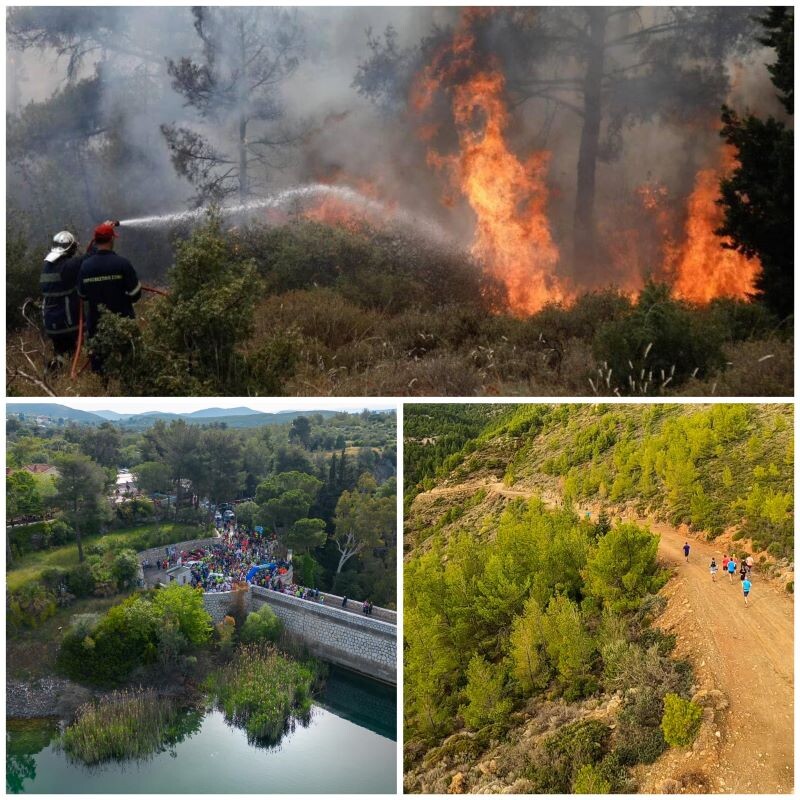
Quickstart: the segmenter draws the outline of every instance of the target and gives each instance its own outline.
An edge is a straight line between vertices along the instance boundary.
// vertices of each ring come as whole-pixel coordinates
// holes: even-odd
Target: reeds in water
[[[180,711],[171,700],[160,697],[154,690],[135,690],[131,691],[117,691],[100,699],[85,704],[78,709],[76,721],[66,728],[59,741],[59,745],[70,760],[89,765],[93,765],[112,760],[145,759],[160,751],[165,740],[169,738],[171,729]]]
[[[262,644],[241,647],[232,661],[213,676],[207,683],[207,687],[229,723],[245,729],[251,743],[267,746],[277,744],[294,719],[302,719],[308,715],[311,707],[312,694],[319,672],[313,662],[299,662],[284,655],[271,646]]]

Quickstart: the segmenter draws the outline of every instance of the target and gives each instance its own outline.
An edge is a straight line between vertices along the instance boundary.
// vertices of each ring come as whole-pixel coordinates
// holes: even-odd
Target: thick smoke
[[[425,37],[455,28],[461,15],[458,8],[300,8],[293,11],[305,42],[297,67],[278,90],[283,121],[302,134],[264,174],[271,190],[318,182],[348,185],[445,227],[468,250],[476,218],[462,197],[446,208],[444,178],[426,162],[425,148],[414,134],[414,121],[406,109],[390,112],[358,93],[353,83],[359,64],[369,57],[367,30],[379,38],[391,24],[399,52],[418,47]],[[202,61],[202,49],[189,8],[117,8],[102,9],[102,23],[83,33],[83,17],[93,9],[38,9],[38,17],[47,21],[47,11],[60,15],[55,31],[74,28],[76,36],[85,35],[83,58],[70,62],[70,47],[59,54],[52,39],[43,38],[41,47],[19,48],[19,40],[11,37],[7,51],[7,95],[10,114],[20,113],[29,103],[41,103],[77,81],[98,75],[102,92],[101,110],[124,144],[124,157],[112,166],[91,164],[87,208],[65,210],[60,218],[47,221],[54,230],[68,223],[80,228],[83,236],[99,216],[136,217],[189,209],[193,187],[174,170],[160,124],[182,125],[208,135],[214,146],[227,147],[220,123],[201,117],[172,86],[166,64],[188,57]],[[719,146],[719,102],[690,123],[677,124],[656,113],[640,120],[628,119],[618,133],[617,152],[598,162],[596,207],[600,234],[619,241],[630,226],[632,205],[641,186],[663,187],[669,202],[679,206],[691,191],[695,174],[707,164]],[[535,150],[548,150],[549,212],[554,239],[567,253],[571,234],[580,125],[576,115],[532,99],[513,108],[507,133],[509,144],[523,161]],[[782,116],[764,65],[771,57],[754,39],[725,56],[720,83],[727,87],[721,98],[743,111]],[[31,206],[23,176],[12,168],[8,182],[9,206],[26,211],[55,213],[57,197],[38,209]],[[511,41],[506,45],[501,28],[483,42],[500,64],[508,65],[515,57]],[[581,76],[581,65],[562,53],[551,56],[561,80]],[[597,276],[594,283],[625,282],[611,267]],[[621,68],[637,54],[620,54]],[[139,234],[132,232],[128,240],[143,247]]]

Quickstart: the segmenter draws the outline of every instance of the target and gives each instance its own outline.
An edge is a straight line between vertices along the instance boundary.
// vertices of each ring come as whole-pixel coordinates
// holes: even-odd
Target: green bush
[[[699,730],[703,712],[701,707],[672,693],[668,693],[664,698],[664,711],[661,726],[666,742],[672,746],[685,746],[691,744],[694,740]]]
[[[276,642],[282,630],[282,623],[269,605],[265,603],[256,611],[248,614],[245,622],[240,631],[240,638],[243,643],[255,643],[267,641]]]
[[[56,660],[56,665],[59,671],[67,676],[79,679],[84,679],[86,660],[93,656],[94,642],[92,635],[101,617],[95,614],[81,614],[73,617],[69,626],[63,634]]]
[[[203,606],[202,594],[190,587],[171,586],[151,594],[135,594],[113,607],[91,628],[84,622],[71,628],[63,638],[57,662],[62,672],[75,680],[103,686],[112,686],[121,684],[135,668],[152,664],[159,660],[164,666],[174,664],[192,646],[197,646],[209,641],[212,629],[209,616]]]
[[[638,688],[632,698],[618,715],[618,725],[615,752],[622,763],[629,765],[654,762],[667,747],[660,725],[663,713],[664,704],[657,688],[650,686]]]
[[[610,781],[603,776],[599,768],[590,764],[586,764],[579,769],[572,787],[572,793],[577,794],[607,794],[611,792],[612,785]]]
[[[94,593],[96,585],[96,581],[92,567],[88,560],[73,567],[68,570],[66,576],[66,583],[68,591],[77,597],[87,597]]]
[[[314,221],[298,221],[282,226],[251,225],[237,232],[235,242],[239,257],[252,260],[265,280],[268,294],[279,294],[316,286],[336,288],[341,296],[363,307],[379,309],[393,313],[412,307],[436,307],[447,304],[463,305],[473,303],[497,288],[461,252],[428,243],[424,237],[392,231],[382,231],[363,224],[356,227],[334,227]]]
[[[139,563],[136,553],[132,550],[128,549],[124,549],[115,556],[111,568],[111,573],[119,588],[122,589],[133,585],[137,577],[139,569]]]
[[[307,554],[293,555],[293,564],[295,580],[300,585],[308,587],[314,587],[319,584],[318,577],[321,570],[320,566],[311,555]]]
[[[43,586],[36,582],[31,582],[14,592],[7,594],[7,623],[12,629],[19,628],[36,628],[56,613],[57,605],[55,596]]]
[[[567,725],[545,739],[540,749],[534,753],[531,764],[527,771],[528,776],[535,786],[534,793],[564,794],[570,792],[582,767],[597,765],[607,753],[611,734],[610,728],[597,720],[588,720]]]
[[[641,393],[642,380],[649,382],[647,394],[657,394],[660,387],[679,386],[697,370],[697,377],[702,378],[723,366],[725,359],[721,348],[722,338],[718,328],[709,321],[692,313],[684,304],[671,298],[669,286],[649,283],[643,290],[636,305],[629,316],[603,325],[594,339],[593,352],[597,362],[605,362],[612,371],[611,389],[618,386],[620,393],[631,394]],[[637,383],[635,391],[628,378]]]
[[[50,547],[63,545],[74,541],[75,534],[73,529],[66,521],[57,519],[45,524],[45,537],[47,546]]]
[[[67,588],[67,570],[61,568],[54,567],[43,570],[40,576],[40,581],[45,588],[55,594],[59,592],[62,586]]]

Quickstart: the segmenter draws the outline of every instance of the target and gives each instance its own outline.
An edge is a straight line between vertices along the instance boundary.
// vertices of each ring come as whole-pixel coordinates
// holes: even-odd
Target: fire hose
[[[79,304],[78,337],[75,352],[71,367],[70,379],[75,380],[77,376],[83,373],[90,361],[89,358],[78,371],[78,363],[83,344],[84,323],[83,304],[83,300]],[[142,285],[140,290],[167,297],[170,295],[166,291],[152,287]]]

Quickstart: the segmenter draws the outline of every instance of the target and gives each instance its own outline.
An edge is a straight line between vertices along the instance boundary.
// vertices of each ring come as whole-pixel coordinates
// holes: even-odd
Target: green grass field
[[[7,590],[15,591],[27,583],[38,579],[44,570],[55,567],[66,569],[78,564],[77,544],[73,542],[69,544],[45,550],[28,553],[15,560],[11,569],[7,571]],[[83,537],[84,550],[90,545],[99,544],[108,549],[117,549],[128,546],[138,550],[140,538],[161,530],[161,541],[165,544],[203,537],[203,532],[196,526],[172,523],[137,526],[116,531],[112,533]],[[154,543],[148,546],[158,546]]]

